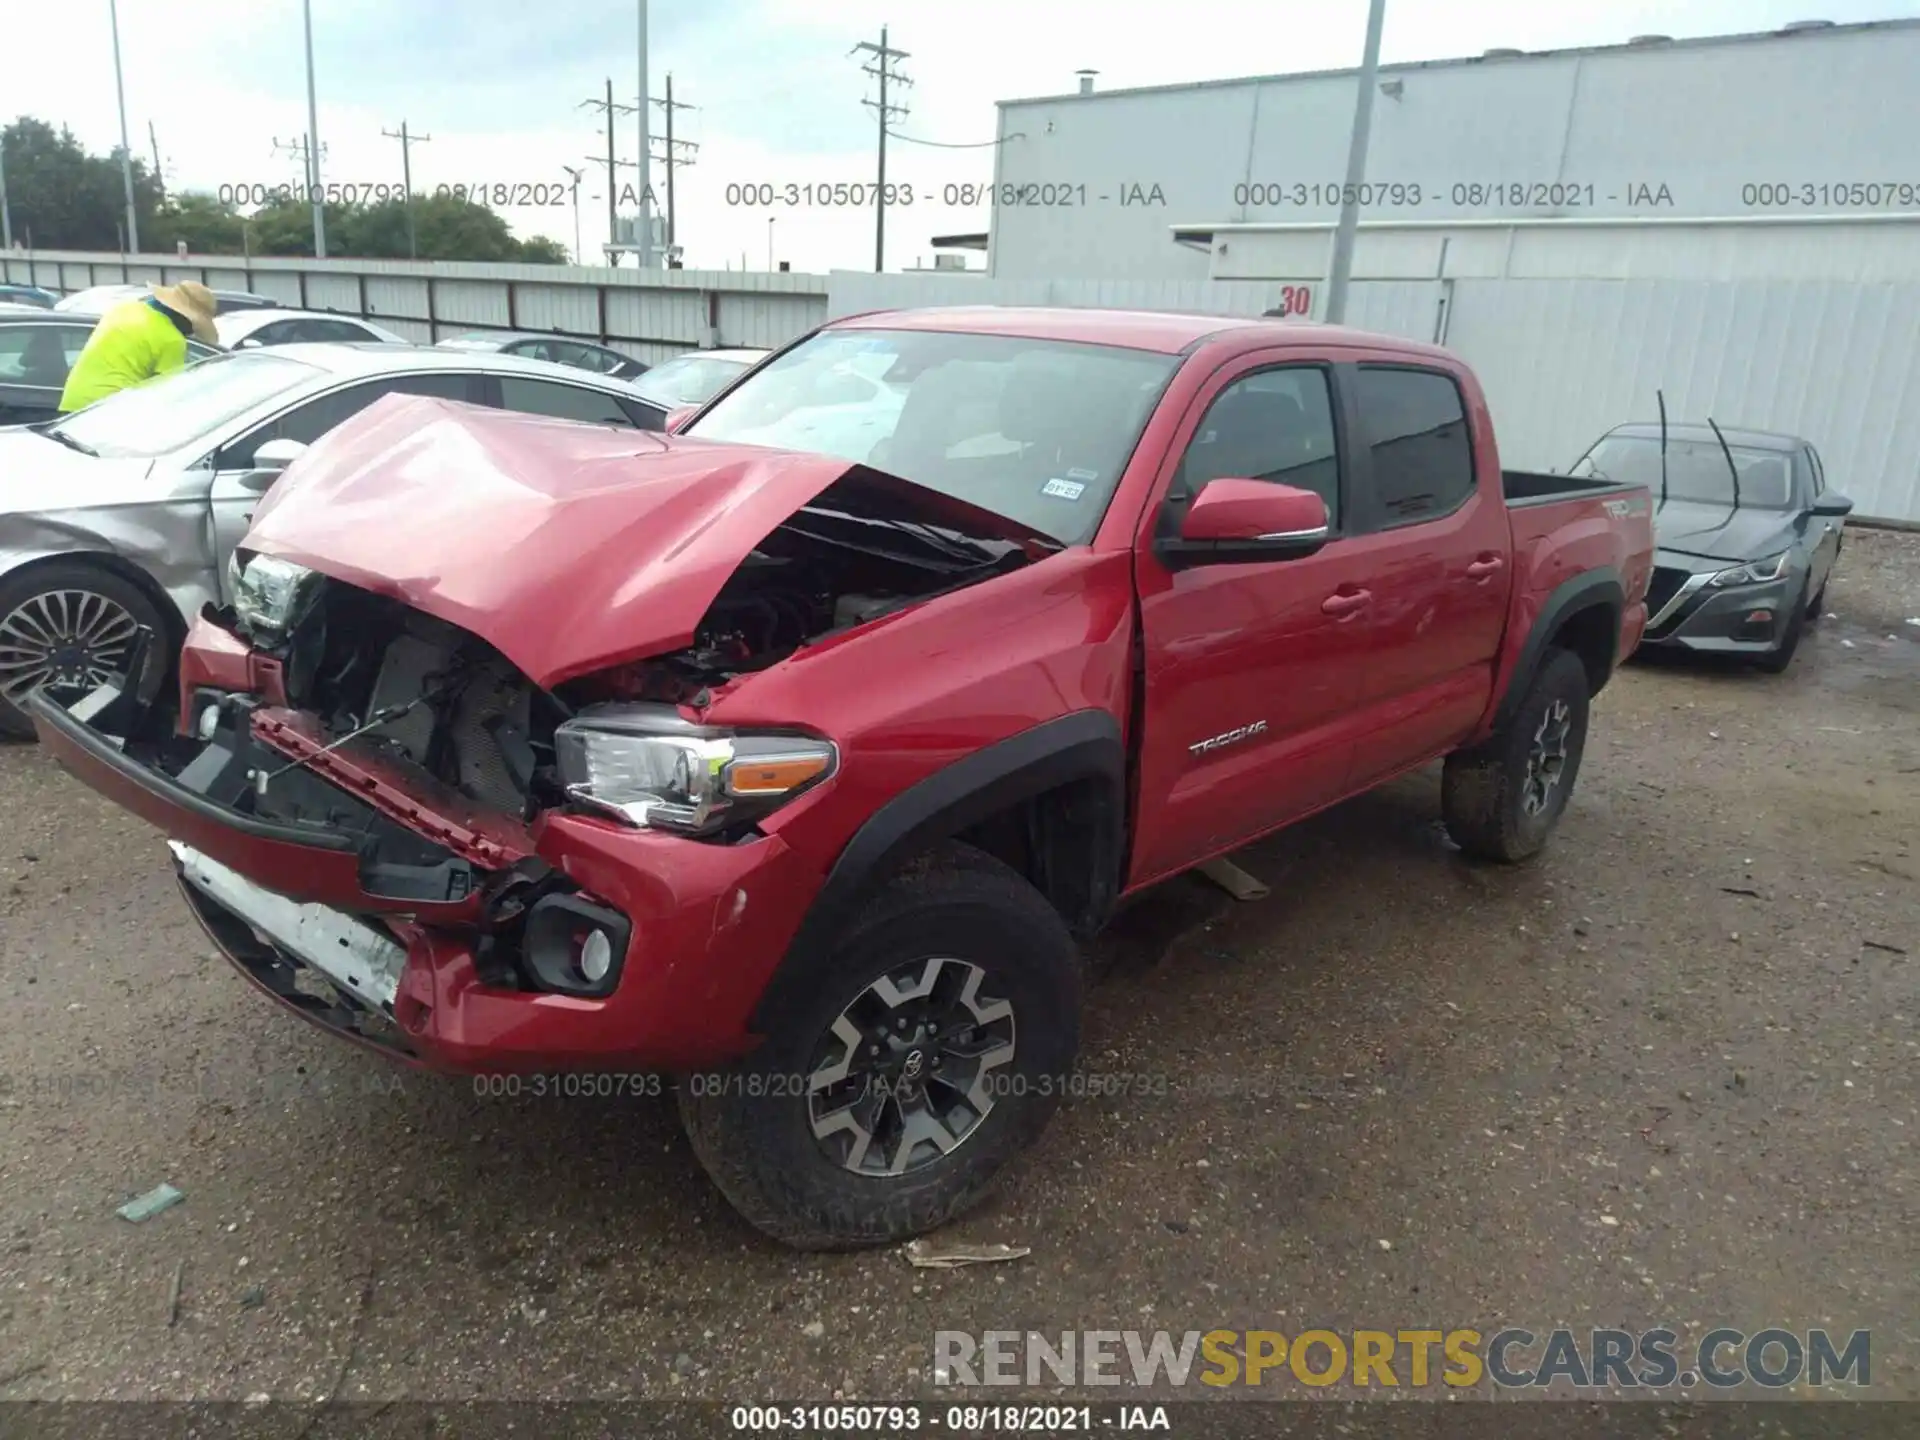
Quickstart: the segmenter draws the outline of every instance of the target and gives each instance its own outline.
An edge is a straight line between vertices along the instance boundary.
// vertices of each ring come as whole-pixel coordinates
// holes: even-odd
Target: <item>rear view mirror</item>
[[[1815,498],[1811,508],[1811,514],[1818,517],[1843,517],[1850,514],[1854,503],[1848,497],[1832,492],[1828,492]]]
[[[1210,563],[1246,563],[1300,558],[1317,552],[1329,538],[1329,519],[1324,501],[1318,494],[1289,486],[1242,478],[1219,478],[1206,483],[1188,505],[1176,540],[1163,541],[1158,548],[1164,559],[1186,565]]]
[[[280,438],[262,443],[255,451],[252,469],[241,479],[246,488],[262,493],[270,488],[284,470],[308,448],[305,443],[290,439]]]

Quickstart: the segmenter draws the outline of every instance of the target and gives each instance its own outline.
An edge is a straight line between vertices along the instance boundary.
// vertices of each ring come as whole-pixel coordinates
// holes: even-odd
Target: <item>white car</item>
[[[650,368],[632,383],[647,397],[670,408],[704,403],[770,353],[767,349],[735,348],[717,348],[687,352]]]
[[[232,350],[296,343],[363,343],[412,344],[407,338],[374,323],[348,315],[281,309],[247,309],[217,314],[214,322],[221,347]]]

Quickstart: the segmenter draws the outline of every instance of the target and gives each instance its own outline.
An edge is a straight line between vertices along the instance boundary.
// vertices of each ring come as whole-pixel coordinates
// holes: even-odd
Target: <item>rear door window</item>
[[[1453,378],[1440,372],[1411,368],[1361,365],[1354,376],[1361,442],[1369,457],[1359,496],[1366,507],[1370,528],[1381,529],[1439,518],[1462,506],[1475,490],[1474,462],[1463,400]]]
[[[385,377],[352,385],[315,398],[258,427],[222,450],[215,467],[222,471],[250,469],[258,446],[270,440],[284,438],[310,444],[387,394],[421,395],[466,402],[474,399],[473,377],[462,373],[443,372],[430,374]]]

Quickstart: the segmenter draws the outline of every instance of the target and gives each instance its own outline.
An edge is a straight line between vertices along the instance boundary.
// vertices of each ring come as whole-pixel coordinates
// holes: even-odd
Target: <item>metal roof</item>
[[[1616,44],[1470,56],[1381,64],[1377,72],[1382,75],[1478,65],[1512,66],[1535,60],[1601,55],[1657,53],[1759,42],[1793,43],[1819,37],[1878,31],[1904,31],[1920,28],[1920,17],[1830,25],[1808,30],[1782,29],[1666,40],[1655,44],[1624,42]],[[1082,104],[1119,97],[1166,94],[1291,81],[1359,76],[1359,67],[1254,75],[1161,85],[1039,95],[998,101],[1000,109],[1066,100]]]

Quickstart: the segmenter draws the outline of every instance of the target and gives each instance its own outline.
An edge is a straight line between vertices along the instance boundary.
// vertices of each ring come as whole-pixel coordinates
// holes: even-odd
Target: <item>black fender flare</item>
[[[1072,782],[1093,781],[1109,791],[1111,823],[1102,827],[1095,867],[1096,909],[1103,918],[1119,895],[1125,840],[1127,755],[1119,721],[1104,709],[1075,711],[1017,733],[953,762],[904,790],[869,816],[842,850],[752,1014],[753,1028],[765,1034],[767,1018],[785,1005],[784,990],[797,970],[794,960],[832,942],[836,930],[849,918],[864,890],[901,861],[1008,808]]]
[[[1494,725],[1496,731],[1508,723],[1522,701],[1553,639],[1573,616],[1588,609],[1603,608],[1609,612],[1613,641],[1607,657],[1607,673],[1610,678],[1618,648],[1618,638],[1625,611],[1625,591],[1618,570],[1610,566],[1589,570],[1562,583],[1550,593],[1528,635],[1495,712]]]

